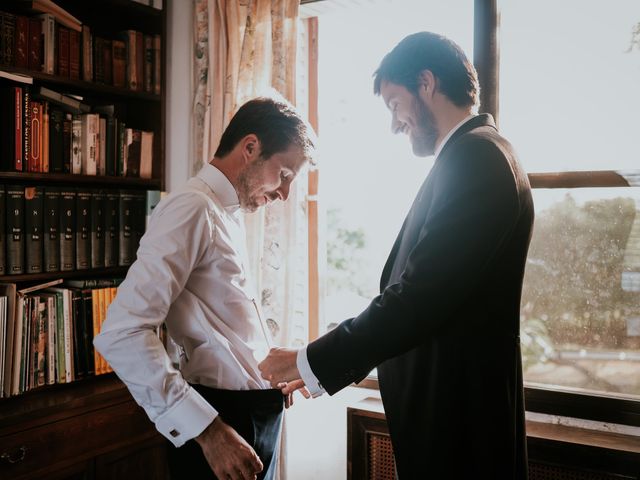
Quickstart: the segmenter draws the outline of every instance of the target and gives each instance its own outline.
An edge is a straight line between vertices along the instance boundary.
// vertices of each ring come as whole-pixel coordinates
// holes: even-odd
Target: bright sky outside
[[[427,8],[431,2],[423,0],[387,1],[381,0],[373,8],[364,4],[352,9],[337,8],[334,12],[320,16],[319,68],[319,106],[321,149],[321,198],[327,210],[340,207],[345,228],[363,227],[367,234],[367,263],[369,277],[378,279],[385,260],[417,191],[432,166],[433,158],[418,158],[413,155],[408,137],[391,133],[391,117],[381,98],[374,95],[372,75],[383,57],[406,35],[423,30],[435,31],[453,37],[468,54],[472,56],[473,20],[472,2],[459,0],[434,2],[447,7],[438,9],[438,15],[430,15]],[[344,311],[348,315],[359,313]]]

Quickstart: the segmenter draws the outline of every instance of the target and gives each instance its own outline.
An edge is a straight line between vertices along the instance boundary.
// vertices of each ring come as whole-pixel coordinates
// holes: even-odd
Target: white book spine
[[[48,315],[47,336],[47,359],[48,367],[47,384],[55,384],[56,346],[56,304],[54,296],[49,297],[47,297],[47,311]]]
[[[38,17],[42,19],[43,56],[44,72],[51,75],[55,74],[55,44],[56,40],[55,29],[55,17],[50,14],[43,14]]]
[[[65,381],[68,383],[73,380],[72,359],[72,331],[71,292],[64,288],[63,295],[63,305],[64,327],[64,340],[65,346],[64,350],[65,354]]]
[[[73,174],[82,174],[82,122],[81,117],[74,115],[72,121],[72,130],[71,169]]]
[[[99,175],[106,175],[106,118],[99,118],[99,153],[97,163],[97,170]]]

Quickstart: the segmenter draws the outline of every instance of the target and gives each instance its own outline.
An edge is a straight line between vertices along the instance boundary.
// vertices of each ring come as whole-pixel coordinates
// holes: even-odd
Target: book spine
[[[79,115],[72,115],[72,130],[71,153],[71,173],[76,174],[81,174],[82,172],[83,157],[82,138],[83,140],[82,131],[82,117]]]
[[[101,268],[105,266],[105,237],[104,233],[105,227],[105,209],[106,197],[104,192],[100,190],[91,191],[91,268]]]
[[[23,113],[22,118],[23,132],[24,136],[23,147],[24,148],[22,157],[23,161],[21,171],[28,171],[31,146],[31,95],[29,87],[25,87],[22,104],[22,111]]]
[[[2,11],[2,20],[0,23],[0,64],[9,65],[15,65],[15,42],[16,20],[16,16]]]
[[[28,172],[39,172],[41,161],[42,139],[42,131],[41,127],[42,123],[42,104],[38,101],[33,100],[29,103],[31,108],[29,122],[30,120],[30,153],[28,161]]]
[[[44,239],[43,244],[44,256],[43,260],[45,272],[55,272],[60,270],[60,237],[59,233],[60,223],[60,190],[56,187],[47,187],[44,192],[44,214],[43,229]]]
[[[42,54],[41,40],[42,30],[42,23],[40,19],[36,18],[29,18],[29,29],[28,52],[28,69],[36,71],[42,71]]]
[[[14,164],[13,166],[16,171],[23,171],[23,163],[24,147],[23,142],[24,138],[23,133],[24,128],[23,119],[24,110],[23,109],[23,91],[22,87],[14,87],[14,116],[15,114],[14,123]]]
[[[6,205],[7,207],[6,198],[6,193],[4,185],[0,185],[0,275],[5,275],[7,271],[6,266]],[[12,339],[8,339],[8,342],[13,340]]]
[[[141,133],[140,160],[140,178],[150,179],[152,178],[153,156],[153,142],[154,136],[153,132],[143,131]]]
[[[74,373],[75,379],[83,378],[86,374],[86,368],[84,365],[84,335],[83,331],[85,323],[83,318],[84,306],[82,299],[81,292],[74,289],[69,291],[71,295],[72,315],[73,352],[74,368]]]
[[[104,78],[103,48],[104,39],[100,37],[93,37],[93,69],[94,81],[97,83],[104,83],[105,79]]]
[[[135,230],[135,215],[134,196],[131,191],[120,190],[119,209],[119,266],[127,266],[132,265],[135,253],[134,248],[136,235]]]
[[[80,190],[77,192],[76,211],[76,270],[82,270],[91,268],[91,192],[87,190]]]
[[[26,236],[25,245],[26,257],[26,273],[38,273],[42,272],[43,234],[43,192],[41,187],[27,187],[25,190],[25,228]]]
[[[66,381],[64,372],[66,368],[65,363],[65,353],[64,330],[64,303],[62,291],[56,291],[56,377],[57,383],[65,383]]]
[[[111,85],[113,84],[113,76],[112,53],[112,46],[110,40],[103,40],[101,56],[104,81],[106,84]]]
[[[35,375],[35,383],[38,387],[46,385],[47,335],[48,320],[47,315],[46,300],[39,296],[36,297],[37,301],[38,341],[37,371],[37,375]]]
[[[76,191],[69,189],[63,189],[60,194],[60,225],[59,229],[60,241],[60,266],[61,271],[71,271],[75,269],[76,262],[75,257],[76,207]]]
[[[38,172],[47,173],[50,171],[49,159],[50,147],[50,128],[49,124],[50,120],[49,109],[49,103],[45,101],[46,102],[42,102],[42,122],[41,129],[42,135],[41,164]]]
[[[93,341],[92,293],[91,289],[82,289],[82,295],[84,307],[84,313],[83,318],[85,323],[84,327],[85,343],[86,348],[85,353],[85,363],[87,376],[95,374],[95,367]]]
[[[15,186],[6,186],[7,195],[6,199],[7,205],[7,233],[6,237],[7,247],[7,273],[12,274],[20,274],[24,273],[24,208],[25,194],[24,187],[19,185]]]
[[[144,86],[145,52],[144,40],[142,32],[137,31],[135,32],[136,40],[135,39],[136,52],[135,65],[137,77],[137,91],[143,91]]]
[[[74,30],[69,30],[69,74],[70,78],[76,80],[80,78],[80,33]]]
[[[102,176],[106,175],[106,157],[107,135],[106,128],[107,130],[107,121],[105,117],[99,117],[98,122],[98,132],[97,165],[97,174]]]
[[[58,65],[58,75],[65,78],[69,78],[70,74],[70,51],[69,46],[70,44],[69,29],[62,26],[58,26],[58,41],[57,45],[58,49],[57,53]]]
[[[105,213],[104,217],[105,225],[104,229],[105,245],[105,256],[104,267],[116,267],[119,263],[119,208],[120,196],[117,191],[107,191],[105,202]]]
[[[64,114],[60,109],[51,109],[49,116],[49,161],[50,171],[54,173],[62,173],[64,169]]]
[[[162,57],[161,52],[161,44],[162,44],[160,35],[154,35],[154,76],[153,81],[154,93],[159,96],[161,93]]]
[[[41,19],[42,25],[42,30],[43,46],[42,50],[43,58],[43,71],[48,74],[55,75],[55,66],[56,28],[55,17],[50,14],[44,14],[37,16]]]
[[[127,129],[131,131],[130,135],[127,135],[127,160],[125,168],[126,168],[126,176],[131,177],[140,177],[140,165],[141,143],[141,131],[136,129]]]
[[[55,340],[56,324],[56,309],[55,294],[50,294],[46,296],[47,306],[47,380],[47,384],[54,384],[56,380],[55,376],[56,356],[56,344]]]
[[[144,49],[144,91],[149,93],[153,93],[153,71],[154,73],[153,65],[155,56],[154,53],[154,40],[153,36],[149,35],[143,35]]]
[[[105,155],[105,169],[104,173],[109,176],[115,176],[116,172],[116,152],[117,148],[116,142],[117,120],[112,116],[107,116],[106,121]]]
[[[82,29],[82,79],[89,82],[93,81],[93,54],[92,39],[91,32],[89,27],[83,24]]]
[[[71,173],[72,147],[72,129],[73,123],[71,114],[69,113],[64,115],[62,130],[63,139],[62,143],[63,147],[62,162],[62,173]]]
[[[81,115],[82,123],[81,139],[82,149],[82,156],[83,164],[82,173],[89,175],[97,175],[97,157],[98,153],[99,118],[98,114],[89,113]]]
[[[112,64],[113,82],[113,86],[118,87],[125,87],[126,81],[126,66],[127,62],[126,51],[126,44],[121,40],[112,40]]]
[[[15,66],[21,68],[28,68],[29,36],[29,22],[27,16],[18,15],[16,18],[16,28],[15,51],[16,52],[15,59]]]

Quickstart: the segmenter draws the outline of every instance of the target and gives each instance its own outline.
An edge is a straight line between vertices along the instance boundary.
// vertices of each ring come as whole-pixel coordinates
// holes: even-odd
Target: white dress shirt
[[[229,390],[245,390],[270,388],[258,371],[258,362],[267,352],[266,330],[257,312],[254,289],[250,284],[244,226],[236,191],[226,177],[213,165],[206,165],[185,186],[164,198],[153,211],[147,230],[141,240],[137,256],[108,311],[101,333],[94,340],[95,347],[105,358],[155,424],[157,430],[178,447],[201,433],[217,417],[217,412],[187,382]],[[154,330],[164,322],[180,353],[179,370],[175,368]]]
[[[310,393],[314,398],[326,392],[313,372],[308,360],[307,352],[307,348],[305,347],[298,351],[297,356],[297,367],[300,374],[300,378],[304,381],[307,388]],[[464,124],[476,116],[476,114],[471,114],[451,129],[436,148],[434,155],[436,161],[440,153],[453,134]]]

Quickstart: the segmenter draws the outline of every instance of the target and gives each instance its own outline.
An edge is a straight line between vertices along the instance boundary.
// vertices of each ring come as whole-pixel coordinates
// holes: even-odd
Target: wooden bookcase
[[[31,478],[100,479],[159,479],[167,477],[165,458],[166,441],[158,434],[142,409],[136,404],[123,384],[111,373],[64,384],[44,386],[19,395],[0,399],[0,478],[25,479]],[[61,93],[83,96],[83,102],[90,105],[109,104],[125,104],[125,122],[139,129],[153,131],[153,175],[151,179],[54,173],[32,173],[0,171],[0,184],[140,190],[164,190],[165,182],[166,67],[166,22],[167,0],[161,10],[129,0],[53,0],[91,29],[92,34],[111,38],[118,32],[130,29],[161,37],[161,94],[156,94],[82,80],[77,80],[12,66],[0,65],[0,70],[32,77],[34,87],[42,86]],[[125,277],[127,266],[77,271],[13,275],[0,275],[0,281],[26,285],[62,278],[90,278]],[[35,15],[21,0],[6,0],[0,6],[1,11],[25,15]]]

